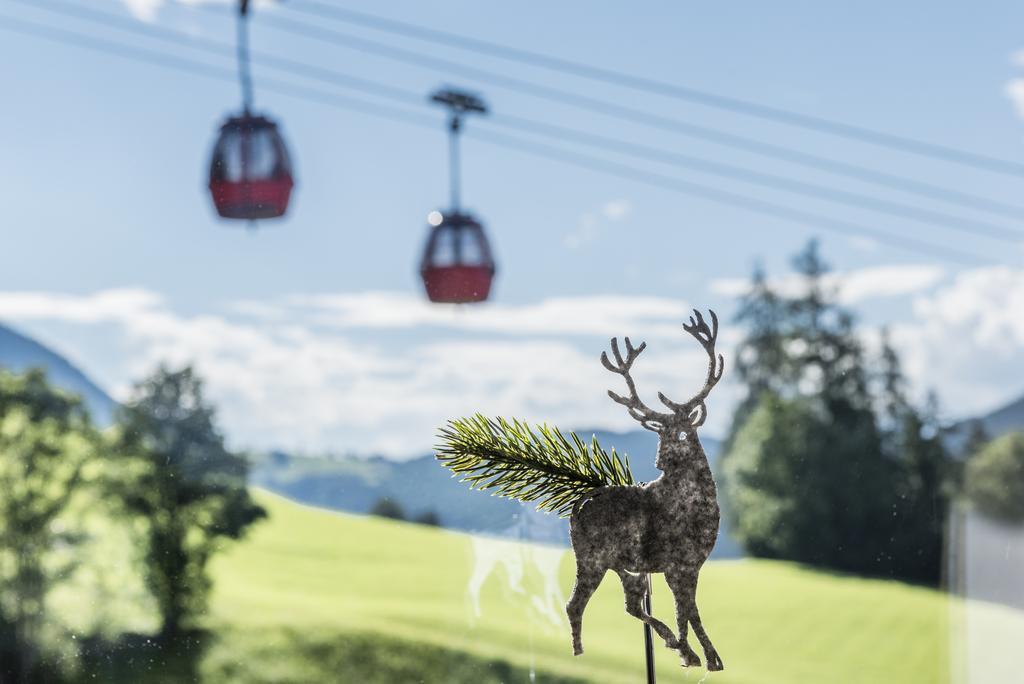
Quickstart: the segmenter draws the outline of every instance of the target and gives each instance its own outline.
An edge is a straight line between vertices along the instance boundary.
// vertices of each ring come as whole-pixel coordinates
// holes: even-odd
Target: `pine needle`
[[[568,439],[559,429],[544,425],[533,428],[517,419],[489,418],[477,413],[474,417],[451,420],[438,432],[441,443],[436,449],[436,458],[449,468],[472,488],[482,490],[494,489],[498,495],[526,502],[537,502],[537,509],[557,513],[561,518],[570,515],[573,505],[590,490],[605,486],[634,484],[627,457],[621,457],[613,450],[607,453],[598,443],[595,436],[589,444],[570,431]]]

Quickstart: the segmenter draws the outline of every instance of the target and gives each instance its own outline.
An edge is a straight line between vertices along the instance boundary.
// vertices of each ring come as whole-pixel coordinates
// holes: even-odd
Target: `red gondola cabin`
[[[223,125],[214,148],[210,169],[209,188],[218,214],[224,218],[253,220],[280,217],[286,212],[293,186],[292,169],[287,149],[275,123],[266,117],[243,114],[228,119]]]
[[[496,269],[489,245],[480,223],[468,215],[458,213],[445,216],[440,223],[432,228],[426,244],[421,267],[421,274],[428,297],[433,303],[470,303],[484,301],[488,298]]]

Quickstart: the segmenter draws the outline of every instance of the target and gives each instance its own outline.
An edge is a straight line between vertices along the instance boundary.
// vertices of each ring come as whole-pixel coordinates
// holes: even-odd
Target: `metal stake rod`
[[[646,678],[647,684],[656,684],[656,676],[653,643],[653,636],[651,626],[645,623],[643,628],[644,632],[645,655],[646,661]],[[646,574],[646,580],[647,590],[643,602],[645,612],[651,616],[652,604],[651,599],[652,591],[652,587],[650,575]]]

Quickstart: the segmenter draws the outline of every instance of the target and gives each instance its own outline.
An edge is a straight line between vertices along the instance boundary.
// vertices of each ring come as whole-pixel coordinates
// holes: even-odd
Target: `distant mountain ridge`
[[[949,431],[946,441],[947,446],[955,453],[966,457],[970,455],[962,453],[974,425],[979,422],[988,438],[995,438],[1010,432],[1024,430],[1024,396],[1023,396],[982,416],[963,420],[955,424]]]
[[[251,475],[251,482],[303,503],[364,514],[383,496],[398,502],[411,517],[430,511],[439,514],[445,527],[557,543],[567,543],[566,521],[534,511],[533,507],[468,489],[428,454],[402,463],[381,457],[307,458],[290,456],[278,450],[255,459]],[[45,368],[51,383],[82,396],[95,421],[102,426],[110,425],[117,403],[84,373],[54,351],[7,326],[0,324],[0,367],[19,372],[35,367]],[[660,474],[653,466],[657,435],[647,431],[615,432],[583,429],[575,431],[583,438],[597,437],[602,446],[628,455],[634,476],[641,481],[651,481]],[[1015,430],[1024,430],[1024,396],[979,418],[990,438]],[[737,557],[742,554],[724,526],[713,556],[721,558]],[[974,419],[959,422],[952,431],[950,446],[962,445]],[[713,469],[717,466],[721,444],[716,439],[701,437]]]
[[[985,430],[990,436],[995,437],[1011,431],[1024,429],[1024,396],[984,416],[980,419]],[[970,420],[965,422],[969,424]]]
[[[399,504],[410,518],[430,511],[438,515],[444,527],[564,545],[568,543],[568,520],[535,511],[534,505],[497,497],[487,492],[468,489],[430,454],[402,462],[376,457],[366,459],[354,456],[333,459],[323,458],[292,457],[281,452],[274,452],[257,461],[251,473],[251,483],[295,500],[322,507],[357,513],[367,513],[379,499],[387,498]],[[644,430],[619,433],[600,430],[575,430],[585,441],[595,436],[603,447],[627,454],[634,477],[641,482],[651,481],[661,474],[653,465],[658,435]],[[742,556],[738,546],[730,537],[724,523],[714,555],[717,559]],[[720,449],[718,440],[702,436],[702,443],[714,470]]]
[[[7,326],[0,324],[0,368],[5,368],[15,372],[23,372],[33,368],[41,368],[45,371],[51,383],[67,391],[81,396],[96,424],[106,426],[111,424],[116,403],[113,399],[80,370],[60,355],[29,337]]]

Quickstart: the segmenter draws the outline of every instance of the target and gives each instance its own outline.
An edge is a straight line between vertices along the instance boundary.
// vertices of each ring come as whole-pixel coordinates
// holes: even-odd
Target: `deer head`
[[[614,358],[614,364],[608,357],[607,351],[602,353],[601,360],[606,369],[624,377],[630,396],[624,397],[610,390],[608,394],[616,402],[626,407],[630,415],[640,423],[644,428],[658,433],[660,438],[658,460],[663,461],[667,451],[678,451],[678,445],[691,435],[705,422],[707,411],[705,401],[711,390],[720,379],[724,370],[724,358],[714,350],[718,332],[718,319],[714,312],[710,311],[711,326],[707,324],[699,311],[694,310],[694,316],[689,317],[689,323],[683,325],[684,330],[696,339],[707,353],[709,361],[707,375],[703,388],[689,400],[683,403],[674,402],[659,391],[658,398],[669,411],[656,411],[648,407],[640,398],[630,372],[633,363],[646,347],[646,343],[641,343],[639,347],[634,347],[628,337],[624,339],[626,355],[622,355],[616,338],[611,339],[611,351]],[[691,443],[698,443],[694,438]]]

